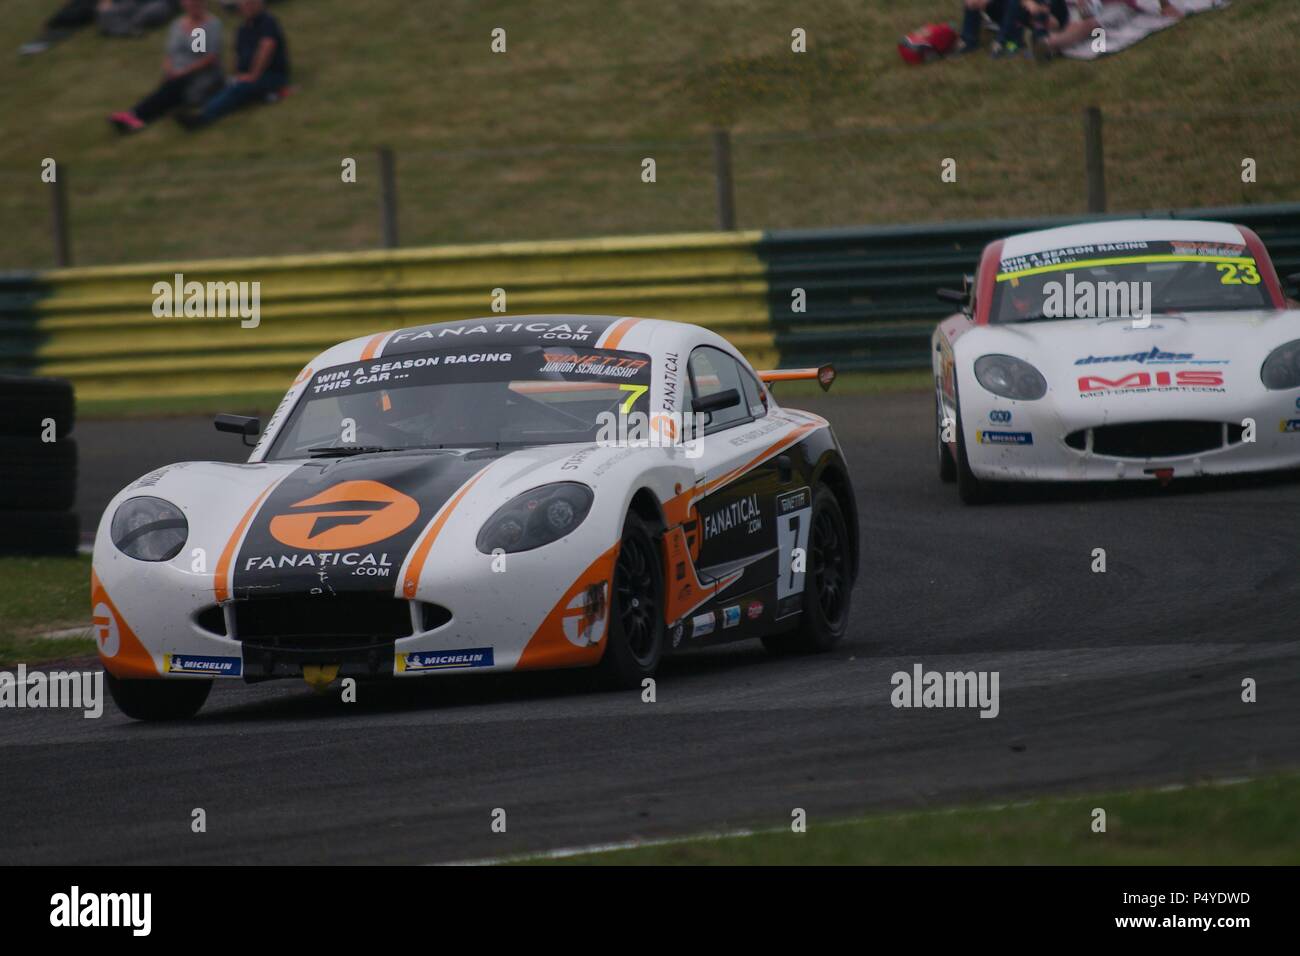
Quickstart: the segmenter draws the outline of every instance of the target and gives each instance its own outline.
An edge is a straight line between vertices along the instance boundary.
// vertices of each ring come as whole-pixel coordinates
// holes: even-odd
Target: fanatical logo
[[[713,513],[705,515],[704,520],[705,538],[709,539],[740,524],[745,523],[748,533],[753,533],[762,527],[757,494],[753,494],[731,502]]]
[[[290,511],[274,516],[269,525],[270,534],[282,544],[299,549],[332,551],[360,548],[391,537],[403,531],[419,516],[420,506],[413,498],[377,481],[367,480],[343,481],[317,495],[292,504]]]

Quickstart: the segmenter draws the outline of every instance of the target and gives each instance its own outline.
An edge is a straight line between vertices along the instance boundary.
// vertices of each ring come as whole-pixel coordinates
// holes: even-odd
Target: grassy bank
[[[740,865],[763,864],[807,865],[1054,864],[1089,865],[1295,865],[1300,862],[1300,775],[1290,774],[1231,784],[1210,784],[1171,790],[1139,790],[1088,797],[1037,800],[1000,807],[978,807],[874,816],[842,822],[808,821],[807,833],[776,832],[717,839],[700,839],[563,858],[557,862],[581,865]],[[1092,832],[1093,808],[1106,810],[1106,833]]]
[[[19,4],[0,24],[0,109],[13,118],[0,142],[0,269],[50,265],[49,188],[37,179],[44,157],[59,161],[69,190],[74,258],[81,264],[368,248],[379,245],[377,146],[396,150],[402,243],[416,244],[713,229],[714,203],[708,130],[719,125],[733,129],[736,203],[742,228],[812,226],[1077,212],[1085,203],[1080,110],[1093,103],[1104,108],[1110,206],[1123,209],[1300,199],[1292,161],[1300,151],[1300,119],[1293,62],[1300,8],[1293,0],[1239,0],[1226,10],[1196,17],[1115,57],[1095,63],[992,61],[983,54],[919,68],[905,67],[894,49],[900,35],[940,15],[957,16],[958,0],[809,0],[794,7],[780,0],[671,0],[649,5],[628,0],[425,4],[369,0],[363,14],[347,0],[295,0],[275,6],[289,37],[297,90],[284,103],[254,109],[194,135],[167,121],[126,140],[111,133],[104,116],[132,104],[156,83],[163,34],[132,40],[104,40],[89,28],[39,57],[15,57],[11,51],[37,31],[52,4]],[[1242,158],[1257,159],[1259,182],[1241,183]],[[958,160],[957,183],[940,182],[940,162]],[[507,30],[507,53],[490,53],[490,32]],[[790,52],[794,28],[807,30],[808,53]],[[341,162],[358,160],[358,182],[342,183]],[[641,182],[641,161],[656,158],[657,182]]]

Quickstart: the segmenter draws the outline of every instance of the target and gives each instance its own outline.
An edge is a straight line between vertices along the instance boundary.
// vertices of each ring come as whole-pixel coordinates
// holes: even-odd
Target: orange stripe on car
[[[425,562],[435,540],[453,511],[468,492],[489,468],[490,463],[469,479],[438,513],[413,552],[404,577],[403,586],[403,596],[408,599],[413,599],[418,589],[419,578]]]
[[[385,332],[374,335],[366,344],[361,355],[361,361],[366,361],[374,358],[383,342],[389,333]]]
[[[607,338],[602,347],[606,349],[617,349],[625,336],[629,330],[640,322],[641,320],[637,318],[623,318],[611,328]]]
[[[214,576],[214,590],[217,603],[223,603],[229,599],[230,591],[228,586],[230,566],[244,532],[257,510],[270,492],[282,479],[278,479],[261,492],[248,509],[232,533],[220,557]]]

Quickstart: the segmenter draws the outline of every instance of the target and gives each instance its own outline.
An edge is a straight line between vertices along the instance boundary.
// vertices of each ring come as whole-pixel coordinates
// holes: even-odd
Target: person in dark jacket
[[[243,106],[278,95],[289,84],[290,70],[287,43],[278,20],[266,11],[264,0],[241,0],[240,9],[244,18],[236,36],[236,72],[227,86],[217,94],[196,114],[178,114],[178,118],[188,129],[207,125]]]

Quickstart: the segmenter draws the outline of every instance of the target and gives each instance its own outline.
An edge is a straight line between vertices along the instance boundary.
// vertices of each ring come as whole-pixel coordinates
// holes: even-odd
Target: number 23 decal
[[[1261,281],[1261,277],[1253,263],[1244,264],[1224,263],[1218,263],[1215,268],[1221,273],[1220,281],[1222,285],[1258,285]]]

